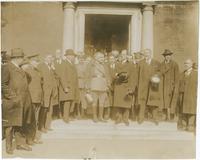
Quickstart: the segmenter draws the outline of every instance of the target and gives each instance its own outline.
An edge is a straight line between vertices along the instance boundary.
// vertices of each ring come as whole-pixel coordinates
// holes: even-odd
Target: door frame
[[[100,7],[86,6],[88,7],[82,6],[78,6],[76,10],[75,17],[75,51],[80,52],[84,52],[85,36],[85,15],[88,14],[99,14],[122,15],[126,15],[131,16],[131,18],[129,26],[129,36],[128,49],[129,53],[140,51],[141,47],[141,36],[142,18],[141,9],[140,7],[132,8],[122,7],[124,8],[118,7]]]

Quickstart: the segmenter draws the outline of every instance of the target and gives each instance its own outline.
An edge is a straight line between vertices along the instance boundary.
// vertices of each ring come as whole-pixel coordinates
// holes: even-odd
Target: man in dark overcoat
[[[76,56],[73,50],[71,49],[67,49],[64,55],[64,59],[61,64],[59,71],[57,71],[57,75],[58,75],[60,81],[59,90],[59,100],[61,104],[62,106],[63,104],[63,120],[67,123],[68,123],[70,119],[69,118],[70,112],[72,112],[74,111],[75,101],[76,103],[79,97],[79,94],[78,79],[76,67],[74,63],[75,57]]]
[[[146,112],[148,115],[152,114],[152,117],[156,124],[157,124],[158,120],[158,112],[160,104],[161,99],[160,90],[160,84],[156,84],[152,83],[151,79],[155,76],[157,76],[159,66],[159,62],[153,59],[152,57],[152,53],[150,49],[146,49],[143,51],[144,59],[139,64],[139,69],[138,88],[138,98],[139,111],[138,124],[143,123],[145,115]],[[156,78],[159,79],[159,77]],[[155,90],[154,88],[155,86]]]
[[[173,60],[172,59],[172,54],[173,54],[170,50],[166,49],[162,55],[164,56],[164,60],[161,64],[159,68],[162,76],[163,85],[163,89],[162,93],[163,97],[163,110],[166,118],[165,119],[169,120],[173,118],[175,113],[175,109],[177,104],[178,91],[179,75],[179,67],[177,63]]]
[[[43,99],[43,104],[41,107],[41,116],[39,121],[41,121],[39,126],[39,130],[40,130],[43,132],[47,132],[48,130],[52,130],[51,127],[52,116],[53,110],[53,106],[57,104],[58,104],[58,93],[56,80],[55,73],[55,69],[53,65],[53,57],[52,55],[48,55],[45,57],[45,61],[38,66],[38,70],[39,69],[42,76],[42,81]]]
[[[28,87],[28,82],[26,73],[22,70],[19,66],[23,60],[24,56],[23,50],[19,48],[15,48],[17,49],[12,49],[11,54],[11,62],[7,63],[3,68],[2,77],[2,86],[3,104],[3,108],[9,107],[10,105],[11,109],[6,112],[10,115],[4,115],[3,118],[4,119],[8,122],[7,126],[14,126],[14,131],[16,143],[16,147],[18,150],[22,150],[31,151],[31,147],[26,144],[32,137],[32,133],[30,133],[30,127],[35,123],[34,114],[31,103],[31,99]],[[10,144],[12,141],[12,130],[9,130]],[[9,114],[13,114],[12,116]]]
[[[179,115],[178,128],[181,129],[191,131],[195,131],[196,123],[196,117],[197,99],[197,88],[198,76],[198,72],[193,68],[193,64],[192,60],[189,59],[184,62],[185,70],[181,75],[180,77],[179,92],[179,98],[178,102],[179,106]]]
[[[38,70],[38,66],[40,62],[39,58],[39,54],[32,54],[28,56],[27,55],[27,60],[28,58],[30,64],[29,65],[25,70],[31,77],[32,80],[31,81],[29,84],[29,91],[31,96],[32,104],[33,108],[35,112],[35,116],[37,128],[36,134],[33,139],[34,143],[41,143],[40,139],[41,137],[41,133],[38,129],[38,126],[40,122],[39,119],[39,115],[43,99],[42,82],[42,75],[39,69]]]
[[[127,54],[124,52],[119,56],[120,62],[116,63],[115,75],[114,90],[114,96],[113,107],[115,107],[117,108],[116,119],[116,124],[121,123],[122,121],[127,125],[129,125],[129,121],[128,120],[130,111],[132,104],[132,93],[134,93],[136,85],[135,81],[133,81],[133,74],[131,73],[134,73],[132,69],[132,64],[129,63],[126,58]]]

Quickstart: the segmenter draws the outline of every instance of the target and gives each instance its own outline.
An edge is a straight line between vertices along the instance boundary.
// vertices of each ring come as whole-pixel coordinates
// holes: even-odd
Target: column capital
[[[153,11],[154,13],[154,9],[155,3],[149,2],[145,2],[147,3],[142,3],[143,6],[142,11],[142,12],[147,11]]]
[[[75,9],[75,3],[73,2],[63,2],[63,9],[69,9],[67,8]]]

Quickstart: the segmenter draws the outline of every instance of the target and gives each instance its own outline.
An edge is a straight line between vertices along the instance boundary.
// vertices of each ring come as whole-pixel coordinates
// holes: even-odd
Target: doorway
[[[109,52],[112,50],[118,50],[120,51],[124,49],[128,49],[129,33],[129,25],[131,18],[131,16],[125,15],[116,15],[96,14],[86,14],[85,17],[85,50],[86,54],[93,54],[94,50],[99,50],[103,52]]]

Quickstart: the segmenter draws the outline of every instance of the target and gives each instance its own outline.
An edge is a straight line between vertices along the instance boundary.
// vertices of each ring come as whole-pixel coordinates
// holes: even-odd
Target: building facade
[[[152,49],[155,59],[162,60],[161,54],[165,48],[174,51],[174,59],[179,63],[180,67],[186,58],[197,59],[198,47],[198,2],[192,1],[186,1],[170,2],[138,3],[134,2],[130,3],[114,2],[39,2],[12,2],[2,3],[2,18],[3,22],[1,31],[2,35],[2,49],[7,50],[9,53],[12,48],[18,47],[23,48],[26,54],[37,52],[43,56],[47,53],[51,53],[54,54],[57,49],[64,50],[68,48],[72,48],[77,52],[84,52],[87,54],[91,48],[96,48],[111,51],[109,50],[115,49],[119,50],[126,49],[130,52],[134,52],[146,48]]]

